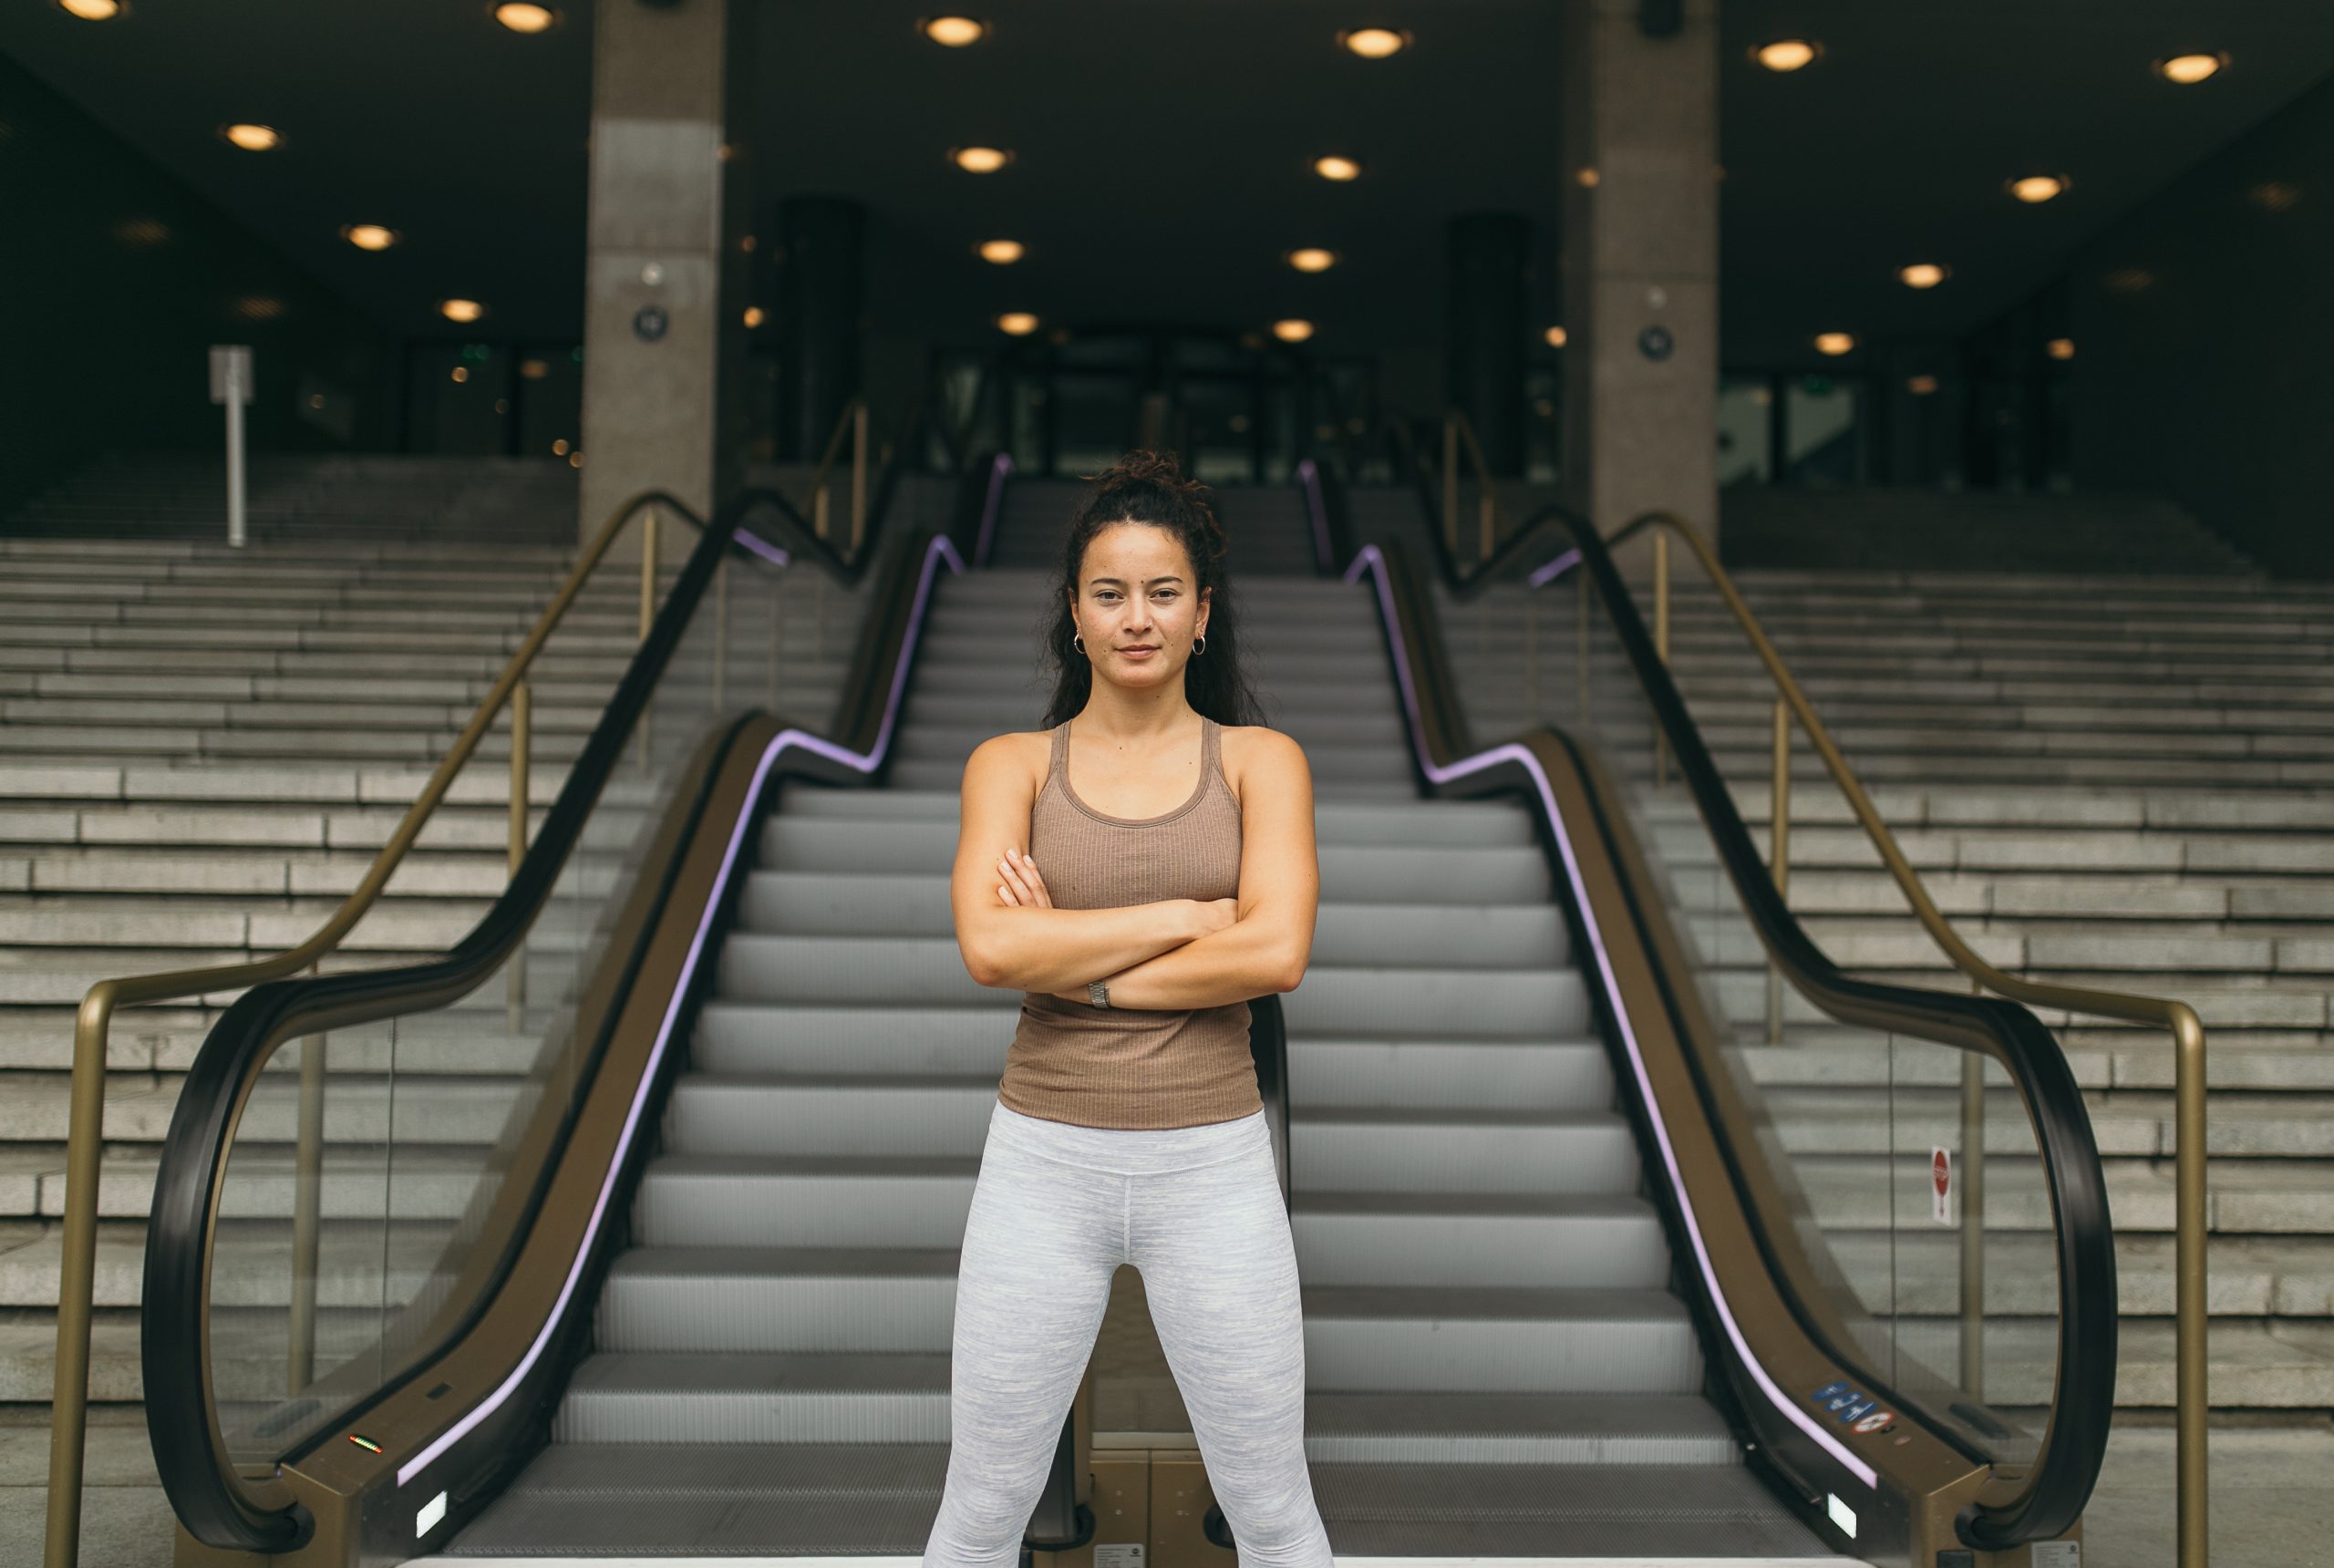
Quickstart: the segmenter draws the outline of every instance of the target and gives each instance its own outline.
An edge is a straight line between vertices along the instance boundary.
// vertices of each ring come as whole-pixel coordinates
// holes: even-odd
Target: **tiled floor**
[[[2223,1429],[2214,1434],[2212,1568],[2334,1568],[2334,1422],[2322,1419],[2268,1427]],[[134,1413],[100,1410],[91,1430],[82,1568],[169,1568],[170,1524]],[[2171,1568],[2174,1512],[2172,1431],[2160,1426],[2119,1427],[2089,1517],[2084,1568]],[[40,1562],[46,1462],[46,1411],[0,1407],[0,1563],[30,1564]],[[913,1568],[914,1559],[788,1560],[785,1568]],[[1436,1568],[1470,1560],[1348,1558],[1339,1568]],[[1572,1560],[1563,1568],[1669,1568],[1646,1560]],[[654,1568],[687,1568],[688,1560],[657,1559]],[[740,1568],[740,1559],[719,1559],[699,1567]],[[1527,1568],[1523,1559],[1500,1559],[1494,1568]],[[594,1560],[587,1568],[628,1568],[611,1560]],[[1765,1563],[1762,1568],[1803,1568],[1801,1564]]]

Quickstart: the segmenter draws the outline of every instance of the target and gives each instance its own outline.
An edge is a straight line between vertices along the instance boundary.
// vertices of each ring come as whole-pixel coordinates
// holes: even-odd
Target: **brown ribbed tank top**
[[[1234,1119],[1262,1109],[1249,1044],[1250,1015],[1246,1001],[1192,1010],[1099,1008],[1045,994],[1027,993],[998,1091],[1007,1109],[1043,1119],[1100,1128],[1164,1129]],[[1242,849],[1242,812],[1220,763],[1220,727],[1203,714],[1201,773],[1193,793],[1181,807],[1162,816],[1136,821],[1099,812],[1077,797],[1068,779],[1068,722],[1052,729],[1049,771],[1032,809],[1028,849],[1056,908],[1120,907],[1178,898],[1209,901],[1237,896]]]

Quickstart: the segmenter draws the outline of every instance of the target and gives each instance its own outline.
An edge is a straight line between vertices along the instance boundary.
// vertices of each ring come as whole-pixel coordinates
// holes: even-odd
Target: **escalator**
[[[955,1260],[1017,997],[973,985],[956,955],[946,898],[958,774],[973,745],[1043,710],[1031,653],[1070,491],[1007,481],[1005,462],[969,465],[945,527],[874,529],[873,562],[838,577],[837,609],[858,631],[830,720],[787,724],[757,702],[779,573],[837,570],[800,531],[741,504],[707,524],[610,709],[494,913],[439,964],[260,985],[223,1014],[190,1079],[159,1182],[145,1301],[149,1414],[186,1563],[493,1557],[910,1556],[921,1552],[945,1474]],[[1479,752],[1437,626],[1434,576],[1317,483],[1224,496],[1244,627],[1267,719],[1304,745],[1316,779],[1324,900],[1306,983],[1259,1016],[1257,1057],[1306,1288],[1308,1455],[1324,1520],[1340,1557],[1853,1557],[1950,1568],[2072,1547],[2112,1406],[2113,1280],[2095,1151],[2054,1041],[2012,1004],[1876,986],[1841,976],[1755,886],[1760,864],[1607,558],[1581,541],[1596,591],[1576,627],[1583,722]],[[1890,1131],[1829,1163],[1774,1121],[1702,982],[1745,928],[1772,949],[1796,989],[1875,1028],[1917,1096],[1971,1052],[1998,1063],[1996,1183],[2044,1212],[2055,1241],[2057,1335],[2040,1370],[1982,1396],[1957,1384],[1923,1276],[1874,1309],[1869,1237],[1893,1238],[1905,1161],[1929,1155],[1926,1098],[1882,1104]],[[1162,1564],[1231,1559],[1223,1516],[1170,1532],[1163,1480],[1131,1522],[1095,1480],[1190,1445],[1178,1398],[1142,1352],[1138,1280],[1125,1282],[1028,1542],[1058,1559],[1148,1542]],[[531,1050],[499,1124],[453,1139],[399,1051],[481,1008]],[[249,1288],[285,1256],[284,1119],[253,1113],[309,1094],[323,1109],[300,1169],[321,1193],[322,1264]],[[1635,806],[1652,755],[1698,804],[1709,857],[1670,855]],[[1862,1182],[1883,1215],[1838,1225],[1834,1188]],[[324,1041],[386,1031],[387,1060],[329,1054]],[[307,1359],[269,1357],[309,1295]],[[1703,918],[1737,895],[1748,926]],[[387,1089],[342,1095],[340,1072]]]

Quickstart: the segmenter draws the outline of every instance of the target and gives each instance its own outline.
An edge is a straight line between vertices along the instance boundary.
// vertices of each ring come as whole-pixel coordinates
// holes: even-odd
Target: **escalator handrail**
[[[2003,1064],[2033,1126],[2052,1209],[2060,1297],[2058,1366],[2049,1418],[2034,1461],[2013,1496],[1999,1503],[1972,1503],[1957,1523],[1965,1541],[1988,1551],[2059,1536],[2078,1521],[2099,1473],[2113,1406],[2117,1305],[2112,1230],[2095,1139],[2073,1075],[2054,1037],[2025,1006],[2007,999],[1925,990],[1855,978],[1840,970],[1804,932],[1776,887],[1601,538],[1592,529],[1559,513],[1605,605],[1752,924],[1786,979],[1833,1017],[1976,1050]],[[1442,695],[1398,665],[1419,758],[1429,778],[1438,781],[1478,769],[1504,747],[1462,758],[1433,741],[1430,711]],[[1353,552],[1348,582],[1375,565],[1382,594],[1406,552],[1372,543]],[[1307,475],[1313,504],[1321,505],[1317,472]]]
[[[788,548],[831,563],[846,582],[863,575],[874,549],[874,530],[856,557],[842,558],[800,522],[787,497],[759,489],[735,496],[706,524],[670,495],[657,494],[657,504],[700,529],[699,539],[507,888],[472,930],[439,957],[391,968],[268,981],[244,993],[212,1027],[181,1090],[166,1141],[149,1229],[142,1348],[150,1429],[167,1437],[154,1444],[166,1494],[191,1535],[223,1550],[284,1551],[302,1528],[295,1511],[245,1486],[228,1457],[210,1381],[207,1334],[209,1247],[233,1128],[256,1076],[279,1042],[305,1034],[442,1005],[471,991],[515,951],[555,884],[639,718],[728,551],[738,546],[785,560],[749,522],[775,509]],[[841,744],[863,746],[888,737],[897,708],[896,691],[873,713],[864,706],[879,684],[860,681],[862,707],[838,715]],[[862,637],[859,664],[882,639]]]

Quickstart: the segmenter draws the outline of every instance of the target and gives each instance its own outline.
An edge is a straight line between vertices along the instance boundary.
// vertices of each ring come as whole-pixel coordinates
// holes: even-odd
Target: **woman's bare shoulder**
[[[1309,766],[1301,746],[1286,734],[1265,726],[1220,726],[1221,749],[1225,773],[1236,794],[1242,791],[1248,778],[1268,776],[1309,778]]]
[[[1005,732],[980,743],[968,757],[965,774],[968,781],[977,774],[1007,777],[1033,774],[1041,779],[1049,765],[1050,730]]]

